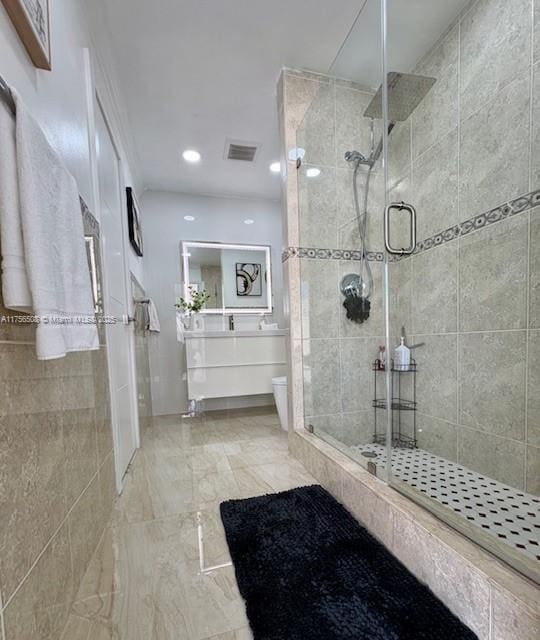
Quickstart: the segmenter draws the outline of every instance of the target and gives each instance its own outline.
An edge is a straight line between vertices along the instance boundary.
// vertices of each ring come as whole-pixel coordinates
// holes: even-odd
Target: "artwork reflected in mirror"
[[[189,295],[190,286],[195,291],[206,291],[209,297],[201,313],[272,313],[272,305],[270,247],[253,245],[229,245],[207,242],[183,242],[181,247],[184,278],[184,298]]]
[[[236,263],[236,280],[237,296],[243,296],[258,297],[262,296],[261,277],[261,264],[255,263]]]

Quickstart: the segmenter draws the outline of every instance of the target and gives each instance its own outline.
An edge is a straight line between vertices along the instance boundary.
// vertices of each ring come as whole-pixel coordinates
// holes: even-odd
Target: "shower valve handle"
[[[385,208],[384,225],[384,234],[385,246],[388,253],[395,255],[409,255],[413,253],[416,247],[416,211],[413,206],[402,201],[391,203]],[[410,243],[408,247],[399,249],[392,247],[390,233],[390,214],[392,209],[396,209],[400,211],[404,210],[408,212],[410,217]]]

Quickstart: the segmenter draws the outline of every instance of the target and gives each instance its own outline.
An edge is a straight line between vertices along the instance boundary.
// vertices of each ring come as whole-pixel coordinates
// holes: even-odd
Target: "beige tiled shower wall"
[[[61,359],[40,362],[35,357],[34,329],[30,326],[1,323],[0,328],[0,383],[1,387],[0,422],[0,608],[4,633],[1,640],[52,640],[60,637],[73,598],[110,515],[115,491],[108,380],[105,346],[94,352],[72,353]],[[0,301],[0,316],[6,317],[16,315],[4,309]]]
[[[421,579],[429,584],[441,599],[484,640],[532,640],[538,637],[539,624],[537,589],[532,583],[389,487],[361,469],[333,447],[303,431],[305,399],[307,414],[315,408],[322,411],[318,418],[323,428],[335,429],[334,433],[342,440],[355,433],[343,430],[343,416],[361,417],[362,411],[342,412],[342,353],[349,353],[352,359],[352,346],[358,347],[356,358],[365,357],[366,368],[374,355],[372,350],[378,344],[380,320],[376,320],[373,325],[355,328],[353,335],[340,335],[342,320],[341,300],[330,283],[333,277],[337,287],[339,270],[353,265],[350,261],[344,265],[338,261],[302,258],[292,255],[284,263],[286,308],[290,331],[289,358],[289,443],[293,454],[301,460],[315,477],[340,500]],[[438,46],[431,55],[435,73],[441,74],[436,93],[431,97],[433,117],[419,113],[416,125],[418,140],[414,143],[414,123],[405,123],[396,127],[390,139],[390,175],[396,194],[393,199],[411,199],[418,207],[420,217],[427,205],[432,213],[421,223],[433,226],[420,231],[421,239],[521,195],[539,186],[540,172],[540,100],[538,96],[538,62],[540,58],[540,2],[534,2],[534,45],[531,49],[533,5],[529,0],[523,8],[520,0],[510,3],[481,0],[471,8],[487,14],[485,18],[478,14],[473,22],[477,27],[484,19],[492,22],[478,36],[478,49],[470,53],[461,52],[460,56],[488,60],[484,74],[470,81],[473,88],[483,80],[491,83],[490,94],[496,95],[499,90],[487,71],[495,60],[503,68],[514,63],[513,55],[508,53],[508,47],[519,40],[513,27],[523,19],[528,26],[522,32],[534,64],[523,56],[517,57],[535,80],[529,84],[528,104],[534,107],[529,115],[523,112],[532,134],[522,151],[530,165],[525,170],[526,183],[512,186],[517,173],[513,170],[512,159],[499,158],[502,166],[509,166],[508,194],[493,205],[486,196],[487,208],[473,209],[468,213],[458,212],[454,218],[442,210],[442,220],[450,219],[441,225],[433,223],[437,207],[460,205],[460,178],[476,181],[478,189],[486,195],[483,184],[489,184],[490,164],[479,155],[478,163],[472,163],[476,173],[463,174],[457,166],[444,159],[446,154],[451,155],[451,146],[435,146],[437,125],[445,130],[451,141],[460,139],[457,125],[462,117],[457,105],[448,106],[449,95],[454,101],[458,99],[457,73],[443,74],[448,65],[441,63],[437,72],[436,57],[445,58],[446,45]],[[301,214],[299,210],[298,177],[294,162],[286,159],[286,152],[297,145],[296,131],[311,108],[320,109],[316,102],[321,91],[321,96],[333,86],[335,105],[340,93],[337,87],[347,87],[347,83],[310,73],[284,70],[278,88],[278,102],[281,121],[282,166],[287,166],[283,176],[283,213],[284,247],[310,246],[301,242]],[[411,318],[413,304],[417,304],[418,290],[413,293],[413,261],[447,251],[445,246],[427,251],[411,259],[392,265],[392,331],[398,334],[401,323]],[[425,374],[419,382],[423,394],[432,394],[434,387],[440,393],[436,401],[454,407],[457,415],[458,392],[438,382],[438,376],[447,375],[442,367],[435,367],[438,357],[444,365],[447,361],[443,349],[437,349],[434,356],[422,364],[428,372],[431,365],[432,376]],[[533,417],[540,414],[537,389],[540,383],[540,373],[533,373],[534,363],[529,356],[528,365],[529,373],[526,405],[528,438],[540,429],[532,424]],[[540,303],[540,282],[533,243],[540,244],[540,234],[527,249],[528,271],[526,289],[528,300],[524,303],[528,309]],[[443,306],[458,297],[457,272],[442,271],[438,295]],[[470,243],[475,234],[495,231],[499,225],[511,224],[521,216],[531,224],[531,235],[540,231],[540,216],[538,210],[523,213],[470,234]],[[530,325],[532,314],[523,328],[487,331],[491,334],[528,334],[529,341],[540,329],[540,324]],[[498,153],[498,145],[510,145],[514,127],[506,125],[498,137],[484,142]],[[373,207],[374,223],[379,229],[378,242],[376,227],[371,234],[371,249],[381,248],[382,210]],[[365,153],[365,142],[343,141],[347,149],[335,149],[335,161],[329,165],[337,170],[341,153],[354,147]],[[328,136],[336,142],[336,112],[327,107],[327,117],[331,118]],[[497,20],[508,20],[507,5],[516,7],[517,13],[501,32]],[[330,398],[326,388],[332,384],[334,413],[328,413],[327,406],[319,397]],[[434,299],[427,307],[444,327],[447,321],[445,314],[435,314],[437,303]],[[417,193],[425,195],[417,201],[407,192],[412,180],[416,180]],[[453,333],[448,329],[426,332],[435,339],[442,333],[442,341]],[[430,269],[426,269],[423,295],[429,300]],[[450,368],[455,367],[454,386],[458,384],[457,355],[448,360]],[[412,151],[414,144],[426,144],[423,159]],[[430,149],[439,150],[442,158],[434,165],[429,154]],[[333,248],[334,229],[329,229],[329,239],[320,248]],[[366,91],[349,83],[348,88],[358,91],[354,95],[361,99]],[[304,309],[306,301],[313,306],[313,323]],[[318,372],[321,366],[331,366],[332,377]],[[383,313],[375,291],[374,314]],[[331,339],[322,334],[327,324],[334,333]],[[488,119],[504,118],[500,111],[495,109]],[[444,85],[453,83],[454,91],[444,95]],[[375,287],[380,286],[381,276],[375,267]],[[493,50],[503,47],[508,59]],[[486,441],[490,438],[482,430],[468,429],[480,433]],[[508,262],[500,269],[503,276],[507,276]],[[311,276],[315,285],[310,291],[306,287]],[[531,103],[531,90],[534,85],[536,99]],[[498,395],[508,394],[504,383]],[[455,328],[453,334],[456,344],[460,336]],[[518,163],[521,172],[525,166],[520,156]],[[324,417],[335,416],[336,427],[331,426],[333,421]],[[456,48],[448,56],[448,60],[456,57]],[[439,170],[439,178],[436,172],[429,178],[431,168]],[[324,121],[314,119],[318,126],[325,127]],[[494,435],[505,443],[511,438]],[[505,293],[512,301],[515,290]],[[432,200],[429,189],[436,192],[437,198]],[[481,335],[468,329],[464,334]],[[412,330],[412,317],[406,329]],[[496,162],[490,171],[497,170],[499,166]],[[468,203],[474,200],[469,190]],[[351,425],[358,430],[359,420]],[[358,249],[357,245],[348,248],[343,242],[343,248]],[[360,386],[351,380],[357,392]],[[422,120],[425,131],[420,131]],[[507,301],[506,308],[514,307]],[[303,140],[309,147],[309,138]],[[453,127],[444,123],[455,122]],[[434,142],[429,146],[430,135]],[[331,296],[332,304],[326,301]]]
[[[152,403],[151,396],[148,342],[156,337],[148,332],[144,332],[135,328],[134,337],[135,361],[137,395],[139,422],[140,428],[142,432],[150,426],[152,415]],[[146,299],[146,293],[135,277],[131,273],[131,282],[132,296],[134,300]]]
[[[374,284],[370,316],[362,325],[347,320],[338,283],[346,273],[359,272],[360,262],[350,259],[340,260],[316,257],[293,257],[287,262],[298,263],[301,305],[298,332],[303,368],[303,398],[306,423],[322,434],[330,435],[343,444],[350,445],[370,441],[373,431],[373,411],[372,407],[373,377],[370,364],[377,356],[379,345],[384,342],[382,268],[381,262],[370,262]],[[305,249],[359,250],[360,242],[352,189],[353,165],[344,160],[345,151],[356,150],[368,156],[372,145],[370,119],[362,116],[375,92],[351,82],[323,76],[313,76],[303,81],[312,84],[313,98],[290,146],[303,148],[306,152],[298,172],[289,162],[289,167],[298,183],[298,233],[296,245]],[[370,176],[368,210],[367,249],[380,251],[383,245],[382,232],[382,212],[384,207],[383,178],[379,161]],[[357,179],[359,198],[363,200],[367,175],[366,166],[361,166]],[[374,121],[373,143],[377,144],[381,134],[380,122]],[[321,173],[311,175],[315,168]]]
[[[406,326],[413,342],[427,343],[415,352],[418,363],[419,446],[514,487],[536,494],[540,493],[540,287],[540,206],[526,211],[510,215],[475,230],[391,266],[391,304],[394,310],[392,332],[397,335],[402,324]],[[437,82],[407,122],[400,124],[399,144],[389,159],[391,167],[399,157],[401,183],[407,185],[403,198],[417,206],[420,241],[540,188],[540,37],[538,1],[533,15],[532,0],[480,0],[471,6],[413,72],[435,77]]]
[[[521,489],[539,492],[538,396],[536,378],[540,378],[540,325],[535,316],[540,314],[540,238],[538,209],[529,209],[390,266],[390,327],[396,344],[403,324],[411,341],[426,341],[426,346],[413,354],[418,358],[419,445]],[[419,241],[540,188],[540,34],[538,1],[480,0],[472,4],[412,72],[435,77],[436,83],[407,121],[396,125],[389,139],[390,199],[410,201],[417,207]],[[370,367],[383,341],[383,264],[370,262],[374,283],[370,318],[360,326],[346,319],[338,284],[344,274],[358,271],[358,262],[314,257],[288,258],[285,272],[290,278],[290,322],[292,346],[303,357],[290,366],[291,393],[297,396],[291,407],[298,425],[306,423],[349,446],[368,441],[373,433],[373,374]],[[280,90],[287,97],[281,130],[287,150],[299,145],[307,151],[299,170],[288,160],[286,190],[288,210],[286,246],[320,249],[358,250],[359,244],[352,194],[352,166],[344,161],[345,150],[356,150],[368,156],[371,142],[369,120],[362,117],[373,91],[350,82],[314,74],[285,71]],[[382,251],[383,181],[380,162],[374,167],[369,194],[368,249]],[[362,200],[366,174],[363,166],[358,176],[359,195]],[[321,174],[308,178],[308,170],[317,167]],[[375,123],[374,140],[380,138],[380,124]],[[394,239],[403,230],[394,228]]]

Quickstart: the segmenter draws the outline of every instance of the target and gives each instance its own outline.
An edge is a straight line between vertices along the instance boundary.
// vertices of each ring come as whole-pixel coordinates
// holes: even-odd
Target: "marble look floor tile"
[[[272,491],[283,491],[300,486],[303,486],[316,483],[315,479],[309,474],[305,470],[301,464],[293,460],[281,463],[262,465],[249,469],[264,482],[271,487]]]
[[[93,556],[81,581],[77,595],[77,599],[81,600],[100,595],[117,592],[119,588],[118,583],[118,578],[115,568],[115,560],[117,555],[116,540],[112,526],[107,526]]]
[[[235,476],[232,471],[218,473],[193,473],[193,505],[198,508],[202,508],[207,503],[212,503],[242,496]]]
[[[83,578],[62,640],[247,640],[251,638],[243,600],[238,591],[233,567],[228,567],[200,573],[198,525],[201,524],[204,567],[211,567],[230,563],[230,556],[220,515],[220,503],[225,500],[265,494],[315,482],[302,465],[288,454],[287,434],[281,430],[275,411],[271,409],[208,414],[190,422],[173,416],[155,420],[143,436],[142,447],[132,462],[123,493],[116,502],[113,520],[105,532]]]
[[[244,468],[272,462],[277,462],[283,459],[287,454],[287,440],[285,434],[284,437],[272,439],[270,438],[262,438],[256,442],[251,441],[234,443],[225,446],[228,460],[231,469]]]
[[[115,519],[132,523],[142,521],[149,520],[191,510],[193,502],[193,480],[191,471],[184,455],[162,459],[158,465],[155,460],[148,461],[142,450],[137,453],[132,466],[126,477],[122,499],[117,502],[115,509]]]
[[[229,462],[222,444],[216,444],[214,445],[208,445],[200,447],[192,447],[187,461],[194,473],[209,472],[226,472],[231,470]]]

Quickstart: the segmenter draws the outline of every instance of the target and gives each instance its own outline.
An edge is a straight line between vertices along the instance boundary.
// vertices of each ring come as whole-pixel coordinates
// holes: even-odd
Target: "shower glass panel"
[[[494,0],[405,3],[401,0],[368,0],[327,76],[314,76],[308,89],[315,96],[297,132],[299,222],[305,427],[496,555],[538,582],[540,565],[540,169],[540,60],[533,47],[532,0],[516,3]],[[402,341],[411,358],[398,361],[395,349]]]
[[[368,74],[361,82],[340,79],[332,75],[314,77],[306,89],[314,91],[314,97],[297,132],[297,155],[301,157],[298,170],[299,226],[299,249],[301,285],[305,427],[367,467],[371,460],[369,455],[363,455],[362,447],[373,442],[376,426],[383,438],[386,426],[384,371],[374,371],[374,364],[385,341],[383,273],[384,269],[383,232],[384,188],[381,141],[382,121],[363,115],[382,81],[381,68],[380,0],[369,0],[364,8],[377,28],[358,35],[367,38],[370,60],[360,62]],[[344,43],[349,50],[352,70],[357,66],[356,43]],[[375,380],[381,400],[379,408],[374,408]]]
[[[531,148],[531,98],[535,92],[538,107],[540,73],[531,66],[532,28],[532,2],[509,3],[498,0],[482,0],[472,3],[450,2],[433,33],[418,34],[418,24],[405,14],[402,0],[387,0],[386,58],[387,62],[388,128],[395,124],[388,138],[386,191],[388,202],[408,202],[416,209],[417,243],[413,256],[392,255],[389,264],[390,342],[396,346],[405,327],[405,343],[422,345],[410,351],[417,371],[399,376],[416,380],[416,411],[411,412],[415,446],[393,446],[389,483],[483,545],[537,580],[540,564],[538,411],[540,399],[538,380],[540,307],[536,298],[540,261],[538,196],[540,177],[538,155]],[[395,209],[393,219],[403,225],[393,233],[396,247],[408,243],[408,213]],[[540,125],[540,111],[533,112],[533,135]],[[434,12],[428,1],[425,16]],[[415,104],[408,114],[403,106]]]

